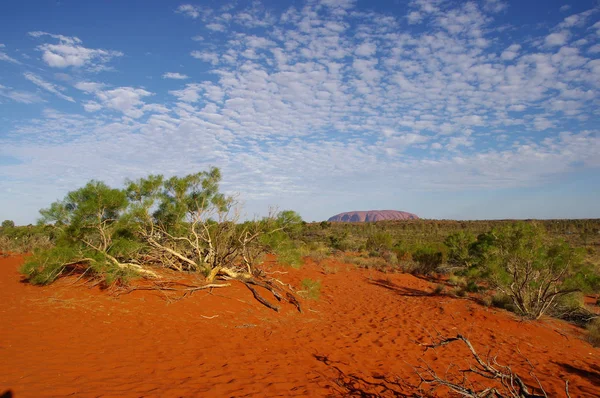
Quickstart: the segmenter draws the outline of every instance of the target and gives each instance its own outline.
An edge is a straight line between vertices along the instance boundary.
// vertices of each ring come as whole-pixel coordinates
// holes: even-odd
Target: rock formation
[[[387,210],[371,210],[369,211],[354,211],[341,213],[329,218],[328,221],[333,222],[370,222],[386,220],[407,220],[420,219],[417,215],[403,211]]]

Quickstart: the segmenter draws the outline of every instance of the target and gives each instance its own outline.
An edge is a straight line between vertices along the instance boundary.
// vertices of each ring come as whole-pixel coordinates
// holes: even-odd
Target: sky
[[[21,225],[35,222],[41,209],[94,178],[120,188],[125,181],[153,174],[184,175],[219,166],[223,175],[222,190],[238,197],[247,218],[266,215],[270,207],[296,210],[306,221],[320,221],[342,211],[392,209],[412,212],[423,218],[452,219],[546,218],[600,218],[600,2],[596,0],[559,1],[343,0],[271,1],[208,1],[136,0],[115,2],[71,0],[0,2],[0,220],[10,219]]]

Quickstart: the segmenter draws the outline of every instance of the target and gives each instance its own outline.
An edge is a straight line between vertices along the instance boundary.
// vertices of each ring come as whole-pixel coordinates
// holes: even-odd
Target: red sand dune
[[[403,211],[389,210],[370,210],[368,211],[354,211],[341,213],[331,217],[327,220],[330,222],[372,222],[388,220],[403,220],[420,219],[417,215]]]
[[[303,300],[305,311],[301,314],[288,304],[278,313],[261,306],[243,285],[195,293],[190,297],[168,304],[160,292],[139,290],[119,297],[74,283],[72,276],[45,288],[21,283],[17,269],[22,260],[18,257],[0,258],[0,393],[11,388],[15,397],[66,396],[88,397],[269,396],[343,396],[349,393],[342,385],[350,383],[356,389],[388,396],[393,393],[380,386],[383,376],[398,376],[416,383],[412,367],[422,359],[443,373],[450,363],[465,365],[466,351],[460,346],[449,346],[425,352],[419,344],[429,342],[436,331],[449,335],[464,333],[484,355],[490,349],[501,362],[510,364],[532,383],[525,355],[535,368],[535,373],[551,396],[563,396],[564,380],[570,380],[571,397],[600,397],[600,351],[582,340],[581,330],[565,323],[548,319],[537,322],[523,322],[507,312],[481,306],[472,300],[430,295],[434,284],[406,274],[384,274],[376,271],[360,270],[327,259],[325,264],[329,274],[323,272],[324,267],[310,261],[300,270],[277,275],[284,281],[298,287],[303,278],[321,279],[322,295],[319,301]]]

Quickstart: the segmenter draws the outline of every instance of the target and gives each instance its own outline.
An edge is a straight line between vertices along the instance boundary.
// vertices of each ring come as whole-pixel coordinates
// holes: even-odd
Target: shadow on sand
[[[589,365],[592,370],[587,370],[576,367],[570,364],[556,362],[556,364],[562,367],[566,371],[586,379],[596,386],[600,386],[600,366],[596,365]]]
[[[316,359],[337,373],[337,377],[332,380],[338,388],[336,392],[339,396],[356,397],[373,398],[385,396],[396,397],[412,397],[416,396],[408,391],[414,390],[415,387],[403,382],[402,380],[392,380],[385,376],[372,376],[377,381],[368,381],[365,377],[354,374],[349,374],[341,370],[339,366],[340,362],[335,362],[331,360],[326,356],[313,354]]]

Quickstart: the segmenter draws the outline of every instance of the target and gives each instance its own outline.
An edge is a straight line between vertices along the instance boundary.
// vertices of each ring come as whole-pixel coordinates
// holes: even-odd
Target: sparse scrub
[[[5,227],[0,228],[0,252],[21,253],[30,253],[38,249],[47,249],[53,246],[55,237],[51,229],[41,226],[15,226],[11,223],[7,223]]]
[[[412,256],[416,264],[412,267],[412,272],[416,274],[428,275],[437,271],[440,266],[444,263],[445,258],[445,254],[442,250],[429,246],[421,246],[415,250]]]
[[[472,263],[472,257],[469,251],[470,247],[476,240],[472,233],[466,231],[460,231],[450,235],[445,239],[444,243],[448,248],[448,255],[447,260],[450,265],[461,267],[469,267]]]
[[[310,299],[317,300],[320,298],[321,290],[321,280],[313,280],[308,278],[302,280],[301,285],[302,290],[298,293],[302,294],[305,297]]]
[[[452,293],[454,296],[462,298],[467,296],[467,289],[466,291],[465,287],[454,287],[456,288],[452,289]]]
[[[448,283],[453,286],[461,286],[463,287],[467,285],[467,281],[465,277],[460,276],[453,274],[451,274],[448,278]]]
[[[368,237],[365,246],[367,250],[377,253],[381,253],[385,251],[389,251],[393,245],[393,239],[390,233],[383,231],[377,231]]]
[[[438,294],[443,294],[445,290],[445,286],[441,284],[437,284],[434,289],[433,292],[433,294],[440,295]]]
[[[499,308],[514,312],[514,306],[511,298],[508,296],[504,294],[500,293],[495,293],[491,298],[491,305],[497,308]]]
[[[588,325],[587,327],[587,331],[588,335],[587,336],[589,342],[595,347],[600,347],[600,317],[597,317],[591,321]]]

